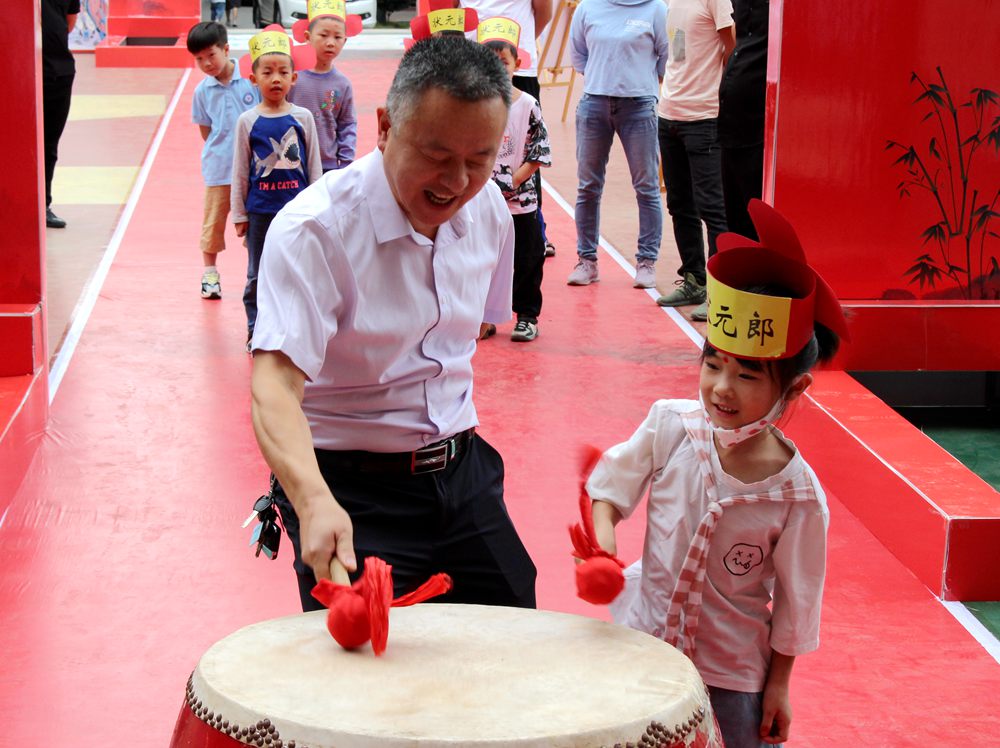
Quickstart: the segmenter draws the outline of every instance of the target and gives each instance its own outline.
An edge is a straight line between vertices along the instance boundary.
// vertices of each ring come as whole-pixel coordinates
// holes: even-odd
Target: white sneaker
[[[205,299],[221,299],[221,286],[219,273],[215,271],[207,271],[203,273],[201,284],[201,296]]]
[[[577,286],[584,286],[599,281],[599,277],[597,260],[593,260],[584,258],[580,258],[579,262],[569,276],[567,282],[568,285]]]
[[[634,287],[642,289],[654,288],[656,284],[655,261],[647,259],[637,261],[635,273]]]
[[[535,339],[538,335],[538,329],[537,322],[533,322],[528,320],[519,319],[514,328],[511,335],[511,340],[518,342],[529,342]]]

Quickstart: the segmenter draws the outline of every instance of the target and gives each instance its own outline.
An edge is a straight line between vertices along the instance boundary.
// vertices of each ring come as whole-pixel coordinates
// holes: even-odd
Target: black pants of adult
[[[357,579],[366,557],[376,555],[392,566],[394,597],[415,589],[434,573],[445,572],[453,579],[452,591],[434,600],[440,602],[535,607],[535,567],[513,525],[503,499],[504,466],[501,456],[477,434],[466,449],[442,471],[413,475],[407,472],[367,471],[358,466],[358,453],[316,450],[320,469],[332,492],[352,520],[354,547],[358,563]],[[294,547],[294,564],[303,611],[323,609],[310,594],[316,580],[312,569],[302,561],[298,517],[279,484],[274,495],[286,532]]]
[[[692,274],[701,285],[706,281],[706,261],[702,222],[707,226],[709,258],[716,253],[716,237],[727,229],[716,118],[691,121],[677,121],[658,117],[658,135],[668,211],[671,216],[675,240],[682,263],[678,275]]]
[[[529,94],[539,102],[539,106],[541,106],[540,92],[540,85],[537,76],[521,76],[513,75],[512,85],[522,91]],[[540,228],[543,245],[547,240],[545,228],[546,224],[542,212],[542,200],[541,171],[537,170],[533,176],[538,200],[537,205],[537,218]]]
[[[512,308],[517,318],[536,322],[542,309],[542,286],[545,248],[536,210],[529,213],[512,215],[514,225],[515,247],[512,300]]]
[[[72,88],[75,74],[43,78],[43,114],[45,173],[46,207],[50,207],[52,200],[51,186],[58,155],[58,146],[67,121],[71,103]]]
[[[721,154],[722,181],[726,211],[726,218],[729,230],[756,240],[757,234],[746,207],[752,198],[761,198],[763,179],[763,142],[754,145],[734,147],[722,146]]]

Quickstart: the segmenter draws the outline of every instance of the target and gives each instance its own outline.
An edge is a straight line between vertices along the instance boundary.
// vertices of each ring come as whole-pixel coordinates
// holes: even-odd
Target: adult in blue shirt
[[[600,204],[611,145],[616,133],[624,148],[640,213],[635,287],[648,288],[655,286],[655,268],[662,232],[662,211],[659,192],[656,102],[667,59],[666,5],[660,0],[586,0],[576,9],[570,28],[571,61],[576,71],[584,76],[584,92],[576,111],[578,190],[575,214],[579,262],[568,278],[568,285],[586,285],[599,280],[597,261]]]

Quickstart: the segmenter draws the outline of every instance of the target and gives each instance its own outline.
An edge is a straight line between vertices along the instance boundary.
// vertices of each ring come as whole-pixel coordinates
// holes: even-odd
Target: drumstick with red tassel
[[[586,480],[601,456],[601,451],[592,446],[585,446],[582,456],[579,504],[582,522],[570,527],[569,530],[574,549],[573,556],[583,562],[576,566],[576,579],[577,593],[580,598],[593,604],[609,604],[615,599],[624,587],[623,563],[614,555],[604,550],[598,542],[592,516],[592,503],[586,491]]]
[[[345,568],[335,557],[331,562],[331,580],[321,579],[312,590],[312,595],[328,608],[327,627],[334,639],[345,649],[359,648],[370,640],[376,656],[382,655],[387,645],[390,607],[401,607],[413,605],[445,593],[451,589],[452,583],[448,574],[435,574],[417,589],[394,600],[392,596],[391,566],[378,557],[367,557],[365,561],[362,577],[352,585]]]

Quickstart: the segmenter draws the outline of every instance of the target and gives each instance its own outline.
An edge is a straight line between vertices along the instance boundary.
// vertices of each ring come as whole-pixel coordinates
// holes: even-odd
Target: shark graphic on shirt
[[[254,166],[258,176],[266,177],[275,169],[299,169],[301,165],[301,154],[296,130],[294,126],[290,126],[279,143],[272,138],[268,138],[274,151],[265,158],[261,159],[254,154],[255,162]]]

